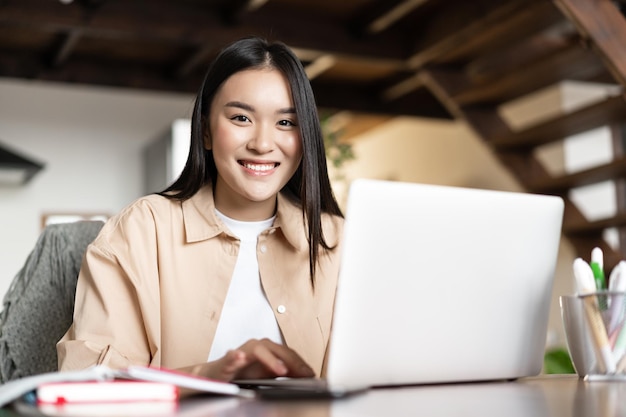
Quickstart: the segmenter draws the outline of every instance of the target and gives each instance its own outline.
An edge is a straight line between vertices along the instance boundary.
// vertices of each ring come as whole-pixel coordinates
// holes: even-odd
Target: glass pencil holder
[[[564,295],[559,298],[562,318],[565,332],[568,350],[576,373],[587,380],[606,380],[615,379],[626,380],[626,292],[601,291],[591,293],[572,295]]]

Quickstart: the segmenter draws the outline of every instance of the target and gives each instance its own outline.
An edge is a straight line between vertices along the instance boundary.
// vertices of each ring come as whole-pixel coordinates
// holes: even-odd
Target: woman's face
[[[205,148],[212,149],[217,171],[217,180],[214,194],[216,208],[229,217],[240,220],[249,221],[266,219],[274,215],[277,194],[294,174],[302,159],[302,145],[294,106],[288,82],[279,70],[263,68],[246,70],[236,73],[226,80],[217,92],[211,105],[209,118],[210,134],[205,137]]]

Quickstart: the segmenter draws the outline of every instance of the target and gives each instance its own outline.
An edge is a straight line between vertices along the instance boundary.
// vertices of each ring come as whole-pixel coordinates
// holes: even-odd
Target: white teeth
[[[244,166],[248,169],[260,172],[263,171],[267,171],[273,169],[275,165],[273,164],[253,164],[245,163]]]

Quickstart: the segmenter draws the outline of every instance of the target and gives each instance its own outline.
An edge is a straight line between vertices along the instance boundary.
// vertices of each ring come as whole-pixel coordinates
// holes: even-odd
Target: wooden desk
[[[590,417],[609,417],[626,416],[626,382],[585,382],[574,375],[561,376],[545,376],[509,382],[439,385],[377,389],[340,400],[266,400],[213,397],[201,396],[182,400],[178,411],[172,415],[149,415],[149,417],[355,417],[415,417],[419,416],[436,417]],[[0,416],[31,416],[40,415],[34,407],[22,405],[13,410],[9,409],[0,410]]]
[[[463,384],[376,389],[349,398],[337,400],[255,400],[191,398],[182,402],[177,417],[240,417],[244,416],[267,417],[406,417],[422,416],[435,417],[452,417],[456,416],[471,417],[514,417],[571,416],[590,417],[626,416],[626,382],[588,382],[569,376],[545,376],[509,382]]]

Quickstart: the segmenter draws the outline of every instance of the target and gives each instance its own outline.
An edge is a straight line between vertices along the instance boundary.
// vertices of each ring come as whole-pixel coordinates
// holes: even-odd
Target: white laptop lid
[[[519,193],[360,179],[352,183],[348,197],[342,259],[330,347],[327,378],[330,385],[389,385],[510,379],[538,374],[542,367],[553,279],[561,233],[563,201],[557,197]]]

